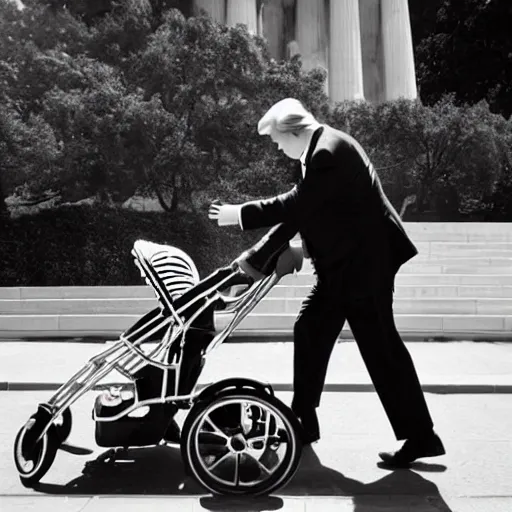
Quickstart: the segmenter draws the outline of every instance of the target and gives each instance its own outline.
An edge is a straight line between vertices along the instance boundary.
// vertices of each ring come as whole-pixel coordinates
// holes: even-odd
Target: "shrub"
[[[13,220],[5,226],[1,234],[0,255],[3,264],[0,270],[0,285],[5,286],[73,286],[130,285],[143,284],[138,269],[134,264],[130,252],[134,242],[141,238],[178,247],[186,251],[195,262],[202,277],[221,266],[228,264],[262,235],[259,231],[243,233],[238,227],[222,228],[212,224],[205,212],[201,214],[183,213],[137,212],[118,209],[81,207],[63,207],[56,210],[48,210],[32,216],[24,216]]]

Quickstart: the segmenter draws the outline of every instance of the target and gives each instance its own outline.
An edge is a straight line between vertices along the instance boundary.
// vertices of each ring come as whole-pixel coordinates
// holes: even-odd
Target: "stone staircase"
[[[405,223],[406,228],[421,253],[404,266],[397,275],[394,308],[397,327],[405,338],[434,339],[512,339],[512,224],[448,223]],[[156,304],[152,290],[144,286],[124,287],[0,288],[0,338],[38,338],[95,336],[114,338]],[[240,336],[291,337],[294,320],[302,301],[315,280],[308,260],[299,274],[285,277],[242,322],[236,333]],[[221,329],[230,318],[220,312],[216,317],[217,328]],[[350,328],[346,325],[341,337],[351,337]]]

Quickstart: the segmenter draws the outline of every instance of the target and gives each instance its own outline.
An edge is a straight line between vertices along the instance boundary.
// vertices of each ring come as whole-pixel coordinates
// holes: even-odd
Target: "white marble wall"
[[[371,102],[379,102],[385,100],[385,82],[381,30],[381,17],[380,0],[359,0],[359,8],[361,39],[361,46],[363,73],[363,82],[365,99]]]
[[[258,23],[257,0],[227,0],[226,24],[230,26],[234,26],[239,23],[247,25],[248,31],[256,34],[258,31]]]
[[[226,4],[225,0],[194,0],[194,10],[197,14],[201,10],[206,11],[214,20],[220,23],[225,23],[226,19]]]
[[[285,15],[283,1],[281,0],[266,0],[263,4],[261,11],[262,13],[262,34],[267,40],[270,53],[277,61],[285,58],[285,51],[286,45],[285,32],[283,29],[285,22]]]
[[[246,24],[251,33],[258,33],[267,39],[271,55],[278,60],[300,53],[306,71],[319,66],[328,70],[328,94],[333,101],[366,99],[373,102],[396,99],[402,97],[413,99],[417,97],[417,90],[410,21],[407,0],[194,0],[195,9],[203,8],[216,20],[233,26],[239,23]]]
[[[296,39],[302,59],[304,69],[310,70],[316,67],[322,67],[327,69],[328,65],[327,60],[328,32],[324,0],[296,0]]]

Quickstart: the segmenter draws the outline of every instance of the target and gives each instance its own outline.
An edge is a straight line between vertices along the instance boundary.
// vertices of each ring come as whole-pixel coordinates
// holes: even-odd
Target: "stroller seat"
[[[202,350],[213,338],[210,327],[213,322],[213,311],[205,311],[206,315],[195,318],[190,329],[160,352],[156,357],[159,362],[172,366],[164,368],[150,362],[139,361],[130,371],[134,382],[134,395],[125,398],[111,396],[112,389],[97,397],[95,408],[96,417],[109,417],[120,413],[138,402],[163,398],[190,392],[196,381],[202,368]],[[183,312],[188,301],[183,299],[183,295],[189,292],[189,296],[194,294],[194,288],[200,281],[197,269],[192,259],[181,249],[144,240],[138,240],[134,243],[132,254],[143,279],[153,290],[160,306],[146,315],[124,333],[124,337],[135,341],[143,336],[150,342],[162,339],[169,328],[169,316],[175,320],[170,325],[180,323],[184,320]],[[159,441],[178,408],[172,403],[154,403],[145,407],[146,411],[145,415],[133,417],[130,413],[114,423],[108,422],[97,422],[96,427],[96,443],[101,446],[113,446],[123,440],[123,444],[149,444]],[[150,337],[145,333],[152,331]]]
[[[134,243],[132,254],[144,280],[154,291],[161,309],[148,314],[141,322],[158,323],[160,315],[173,317],[175,325],[188,323],[188,329],[180,328],[180,335],[167,350],[165,364],[179,364],[179,372],[161,369],[150,363],[139,369],[134,376],[137,382],[138,398],[147,399],[160,394],[165,372],[167,384],[166,395],[186,394],[191,391],[197,380],[202,369],[204,351],[216,335],[214,316],[215,310],[223,307],[222,301],[215,301],[205,307],[206,302],[220,289],[245,282],[248,286],[253,280],[247,276],[243,278],[230,267],[221,268],[201,281],[196,267],[192,259],[181,249],[144,240],[138,240]],[[167,326],[155,331],[153,336],[161,338]],[[135,324],[128,332],[138,329],[139,325]]]

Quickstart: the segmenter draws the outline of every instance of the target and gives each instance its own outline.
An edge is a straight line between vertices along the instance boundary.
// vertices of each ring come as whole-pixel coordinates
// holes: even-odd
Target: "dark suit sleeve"
[[[314,216],[317,211],[325,207],[326,203],[333,201],[343,201],[346,195],[350,193],[352,166],[339,164],[328,150],[321,150],[313,156],[307,170],[307,174],[305,179],[288,192],[269,199],[245,203],[241,209],[241,218],[243,229],[250,229],[273,226],[280,223],[286,223],[299,231],[304,221]]]
[[[289,246],[289,241],[295,236],[296,231],[287,224],[282,223],[272,227],[267,234],[248,250],[247,250],[236,260],[243,270],[257,280],[265,275],[270,275],[275,269],[278,258]]]

